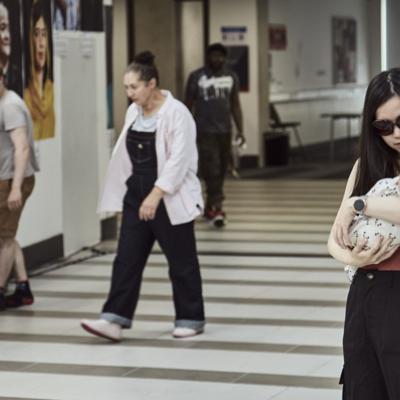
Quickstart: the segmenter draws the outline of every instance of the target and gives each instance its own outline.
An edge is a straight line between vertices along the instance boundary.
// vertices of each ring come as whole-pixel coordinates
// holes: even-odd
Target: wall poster
[[[0,0],[0,62],[2,66],[5,77],[5,83],[8,89],[12,90],[22,96],[23,88],[22,60],[21,41],[20,10],[19,1],[11,0]]]
[[[269,49],[272,50],[286,50],[287,46],[287,30],[285,25],[281,24],[271,24],[268,31],[269,35]]]
[[[24,0],[23,4],[24,48],[25,70],[25,85],[23,97],[31,113],[34,125],[34,140],[40,140],[54,137],[55,129],[54,97],[53,84],[53,54],[51,12],[51,0]]]
[[[357,42],[356,31],[357,27],[355,18],[332,17],[333,59],[333,84],[346,83],[353,83],[357,81],[357,77],[356,40]]]

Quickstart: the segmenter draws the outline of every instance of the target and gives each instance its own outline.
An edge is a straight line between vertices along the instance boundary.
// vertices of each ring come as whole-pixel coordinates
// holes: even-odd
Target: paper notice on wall
[[[83,57],[87,58],[91,58],[93,57],[94,49],[93,39],[88,36],[87,34],[83,35],[81,42],[81,53]]]
[[[60,32],[55,30],[54,32],[53,39],[53,44],[54,54],[59,57],[64,58],[67,56],[68,42],[66,38],[61,37],[61,36]]]
[[[229,41],[230,42],[241,42],[245,40],[247,31],[247,27],[243,26],[224,26],[226,27],[221,27],[221,31],[222,41],[225,42]]]

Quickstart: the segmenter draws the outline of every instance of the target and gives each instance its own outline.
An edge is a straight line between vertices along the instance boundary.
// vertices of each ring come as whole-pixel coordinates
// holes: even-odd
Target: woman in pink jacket
[[[111,288],[99,320],[81,320],[81,326],[90,333],[115,341],[121,341],[121,328],[130,328],[138,300],[143,270],[156,239],[165,254],[169,265],[169,275],[172,282],[175,311],[175,327],[172,335],[177,338],[192,336],[203,332],[205,323],[201,279],[194,232],[194,219],[202,213],[203,203],[200,184],[197,175],[196,127],[191,114],[186,107],[172,96],[170,92],[158,89],[159,78],[153,55],[148,51],[137,55],[128,67],[124,76],[124,84],[127,95],[132,102],[126,113],[125,125],[113,151],[99,205],[99,212],[122,211],[122,221],[117,253],[113,266]]]

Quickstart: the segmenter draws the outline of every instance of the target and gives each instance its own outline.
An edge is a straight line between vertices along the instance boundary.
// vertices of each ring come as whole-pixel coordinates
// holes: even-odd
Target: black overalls
[[[344,367],[341,379],[344,400],[400,400],[400,271],[382,271],[359,268],[351,285],[347,299],[345,324],[343,341],[344,359]]]
[[[155,144],[155,132],[141,132],[131,129],[127,132],[126,145],[132,164],[132,174],[126,183],[127,187],[127,192],[124,198],[122,218],[117,254],[113,266],[111,286],[109,296],[103,308],[101,318],[119,324],[123,327],[129,328],[137,305],[143,271],[149,255],[156,239],[166,256],[169,266],[169,275],[172,282],[175,311],[175,326],[202,329],[205,322],[200,271],[194,233],[194,221],[178,225],[172,225],[167,214],[163,200],[159,205],[154,219],[149,221],[139,220],[139,209],[143,201],[151,191],[157,178],[157,158]]]

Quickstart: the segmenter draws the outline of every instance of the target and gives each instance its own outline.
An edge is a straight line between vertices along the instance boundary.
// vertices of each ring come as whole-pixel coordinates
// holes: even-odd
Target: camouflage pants
[[[206,188],[206,208],[213,208],[221,209],[224,198],[223,188],[225,176],[231,161],[231,133],[209,133],[199,132],[197,141],[199,154],[199,167],[200,177],[204,180]]]

